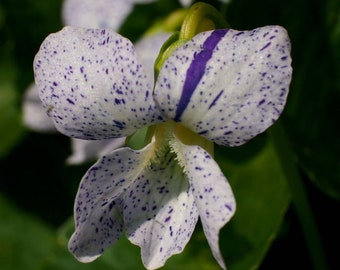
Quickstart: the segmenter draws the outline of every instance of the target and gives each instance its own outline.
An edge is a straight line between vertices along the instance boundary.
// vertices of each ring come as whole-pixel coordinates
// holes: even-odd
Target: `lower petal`
[[[140,176],[138,180],[131,187],[129,193],[124,196],[124,216],[127,235],[131,242],[141,247],[142,258],[143,262],[147,269],[155,269],[163,266],[168,258],[183,251],[192,234],[198,219],[198,211],[194,201],[194,198],[190,190],[189,184],[173,153],[167,152],[159,163],[151,164]]]
[[[79,261],[86,262],[92,261],[100,255],[121,236],[123,230],[122,199],[123,193],[127,191],[147,165],[154,149],[154,145],[152,142],[143,149],[139,151],[135,151],[129,148],[121,148],[114,151],[106,156],[104,156],[91,167],[82,179],[76,198],[74,210],[76,229],[69,242],[69,249]]]
[[[172,147],[177,154],[178,158],[186,173],[190,184],[192,194],[193,193],[203,227],[206,236],[214,257],[222,268],[226,269],[218,244],[220,230],[230,219],[233,215],[236,209],[236,202],[230,186],[227,180],[221,171],[218,165],[209,153],[207,152],[199,146],[182,144],[176,137],[173,141]]]

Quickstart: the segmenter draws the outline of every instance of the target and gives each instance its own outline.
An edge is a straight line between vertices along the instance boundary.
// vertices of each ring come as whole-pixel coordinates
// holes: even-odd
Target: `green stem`
[[[294,207],[298,217],[306,243],[307,247],[314,269],[321,270],[325,270],[329,269],[323,249],[322,244],[315,221],[302,180],[295,164],[295,157],[289,141],[285,134],[283,127],[282,127],[278,121],[270,130],[271,135],[279,158],[288,183],[292,193]]]

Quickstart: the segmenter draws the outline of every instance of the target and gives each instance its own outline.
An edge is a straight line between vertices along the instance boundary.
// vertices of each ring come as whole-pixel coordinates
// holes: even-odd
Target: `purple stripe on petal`
[[[186,77],[183,88],[182,95],[179,102],[174,120],[179,121],[191,98],[197,86],[204,74],[207,63],[212,56],[214,50],[220,40],[225,36],[229,29],[219,29],[221,30],[216,30],[212,32],[210,36],[204,42],[202,50],[194,56],[194,58],[189,67],[187,71]]]

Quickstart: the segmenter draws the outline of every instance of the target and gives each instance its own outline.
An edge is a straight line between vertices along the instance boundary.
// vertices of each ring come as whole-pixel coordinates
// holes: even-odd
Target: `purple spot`
[[[264,47],[259,50],[262,51],[268,47],[270,46],[271,42],[268,42]]]
[[[115,205],[116,205],[115,201],[112,201],[109,205],[109,210],[110,212]]]
[[[208,109],[209,111],[211,108],[212,107],[215,105],[216,105],[217,100],[219,99],[222,94],[224,90],[222,90],[215,98],[213,101],[210,105]]]
[[[74,105],[75,104],[71,99],[67,98],[66,100],[71,104]]]
[[[175,115],[174,121],[179,121],[191,98],[197,86],[204,74],[207,62],[212,58],[213,51],[221,39],[226,35],[229,30],[227,29],[217,30],[213,31],[209,37],[205,41],[203,45],[203,50],[196,54],[187,71],[186,77],[183,88],[182,95],[179,102],[176,112],[176,117]]]
[[[225,207],[230,211],[232,211],[232,207],[227,204],[225,204]]]
[[[202,135],[203,135],[209,132],[207,131],[209,130],[206,130],[202,131],[197,134]]]
[[[262,99],[258,104],[258,106],[262,105],[265,101],[265,99]]]
[[[123,129],[125,125],[125,124],[126,123],[122,122],[116,120],[113,120],[115,126],[121,129]]]
[[[243,34],[244,34],[244,32],[240,32],[234,35],[235,36],[239,36]]]
[[[123,99],[114,98],[116,99],[114,101],[116,105],[123,104],[125,104],[125,100]]]
[[[168,222],[171,218],[171,216],[168,216],[164,221],[164,222]]]

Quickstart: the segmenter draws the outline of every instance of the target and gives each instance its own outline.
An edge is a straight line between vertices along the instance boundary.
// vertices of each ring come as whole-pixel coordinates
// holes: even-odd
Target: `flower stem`
[[[322,244],[315,221],[302,180],[295,164],[295,157],[289,141],[285,134],[283,127],[282,127],[278,121],[270,130],[271,136],[277,153],[292,194],[293,202],[294,207],[300,223],[306,244],[310,257],[314,269],[326,270],[329,269],[323,249]]]

